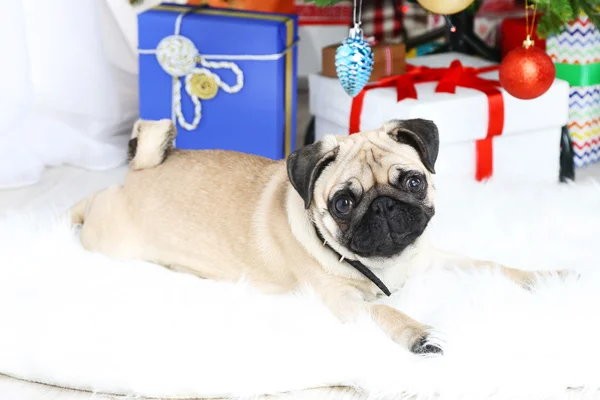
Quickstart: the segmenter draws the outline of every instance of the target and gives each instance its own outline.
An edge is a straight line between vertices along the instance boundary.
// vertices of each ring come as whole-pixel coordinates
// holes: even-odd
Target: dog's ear
[[[436,173],[434,168],[439,152],[439,135],[437,126],[432,121],[423,119],[410,119],[408,120],[399,120],[389,121],[386,125],[389,136],[394,140],[400,143],[406,144],[414,148],[417,152],[423,164],[432,173]]]
[[[292,185],[304,201],[306,210],[312,203],[314,187],[318,178],[328,164],[334,161],[337,155],[339,147],[337,146],[333,147],[322,141],[319,141],[301,148],[288,156],[287,161],[287,170],[289,179]]]

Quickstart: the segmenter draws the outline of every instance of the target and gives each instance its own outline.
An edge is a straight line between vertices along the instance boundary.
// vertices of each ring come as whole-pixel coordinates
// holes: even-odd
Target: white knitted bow
[[[185,130],[193,130],[197,128],[202,116],[200,99],[193,91],[192,82],[194,75],[206,75],[214,80],[215,84],[226,92],[232,94],[239,92],[244,87],[244,74],[237,64],[231,61],[208,61],[209,59],[218,60],[252,60],[263,61],[276,60],[284,56],[296,43],[296,41],[280,53],[265,55],[201,55],[198,50],[190,39],[179,34],[183,18],[194,9],[189,9],[177,16],[174,35],[168,36],[161,40],[156,49],[147,50],[143,49],[138,50],[139,54],[155,54],[160,65],[172,78],[172,120],[178,122]],[[192,122],[187,122],[182,112],[181,103],[181,80],[183,76],[185,83],[185,89],[194,104],[194,116]],[[215,69],[229,69],[236,75],[236,84],[231,86],[221,80],[219,76],[208,68]]]

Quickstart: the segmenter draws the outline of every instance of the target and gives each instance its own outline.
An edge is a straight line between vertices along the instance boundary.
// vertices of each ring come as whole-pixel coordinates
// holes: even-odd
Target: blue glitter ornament
[[[362,31],[357,23],[350,31],[349,37],[344,40],[341,45],[337,48],[335,60],[336,72],[342,86],[348,95],[355,97],[366,85],[369,79],[373,69],[374,59],[374,55],[370,46],[364,39]]]

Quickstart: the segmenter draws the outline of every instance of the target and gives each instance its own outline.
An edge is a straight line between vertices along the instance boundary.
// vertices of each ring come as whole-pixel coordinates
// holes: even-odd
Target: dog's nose
[[[389,197],[383,196],[379,197],[372,202],[371,207],[372,212],[376,215],[382,216],[386,216],[393,211],[396,207],[396,201]]]

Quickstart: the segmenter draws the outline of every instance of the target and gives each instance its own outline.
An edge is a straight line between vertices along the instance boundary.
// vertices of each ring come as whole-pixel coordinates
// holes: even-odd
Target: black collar
[[[366,266],[358,260],[345,259],[346,262],[357,270],[378,287],[385,295],[390,296],[391,293],[384,283]],[[320,233],[316,226],[314,226],[315,231],[318,239],[342,260],[343,256],[342,256],[336,251],[331,247],[327,245],[325,240]]]

